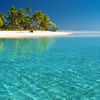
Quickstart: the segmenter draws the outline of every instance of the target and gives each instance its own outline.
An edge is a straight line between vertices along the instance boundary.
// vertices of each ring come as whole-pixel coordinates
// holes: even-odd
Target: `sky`
[[[32,12],[33,14],[35,10],[41,10],[45,13],[46,13],[50,16],[51,20],[52,21],[56,23],[60,30],[74,30],[72,31],[77,30],[96,30],[94,31],[99,30],[100,32],[100,0],[0,0],[0,11],[4,13],[5,14],[7,14],[8,9],[12,6],[16,6],[18,8],[27,8],[25,7],[30,6],[32,8]]]

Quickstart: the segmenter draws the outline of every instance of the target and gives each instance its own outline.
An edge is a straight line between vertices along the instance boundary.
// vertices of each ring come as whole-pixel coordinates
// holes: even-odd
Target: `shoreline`
[[[72,34],[72,32],[59,32],[45,31],[35,31],[32,33],[28,31],[0,31],[0,38],[33,38],[46,37],[53,37],[64,36]]]

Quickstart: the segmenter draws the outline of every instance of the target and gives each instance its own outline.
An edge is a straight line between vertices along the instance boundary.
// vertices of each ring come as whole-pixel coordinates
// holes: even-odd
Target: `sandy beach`
[[[61,36],[73,34],[70,32],[58,32],[44,31],[35,31],[32,33],[28,31],[0,31],[0,38],[32,38],[45,37],[50,37]]]

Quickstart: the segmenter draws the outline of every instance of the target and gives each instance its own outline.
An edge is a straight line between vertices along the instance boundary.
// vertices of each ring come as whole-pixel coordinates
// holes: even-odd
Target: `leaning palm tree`
[[[49,30],[54,31],[58,30],[58,29],[55,23],[51,22],[49,22]]]

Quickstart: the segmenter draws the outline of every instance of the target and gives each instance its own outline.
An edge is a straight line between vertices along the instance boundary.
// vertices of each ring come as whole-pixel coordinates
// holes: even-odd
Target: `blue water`
[[[0,100],[100,100],[100,38],[94,37],[88,38],[90,37],[62,37],[58,38],[49,38],[27,39],[0,39]]]

